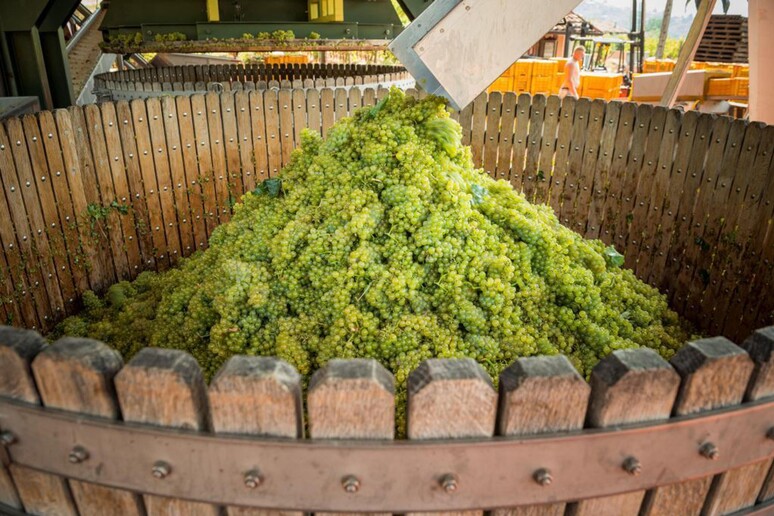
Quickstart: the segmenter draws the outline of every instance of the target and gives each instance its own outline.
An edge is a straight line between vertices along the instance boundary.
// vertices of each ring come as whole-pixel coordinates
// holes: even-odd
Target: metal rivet
[[[342,481],[342,486],[347,493],[356,493],[360,488],[360,481],[354,476],[350,475],[343,478]]]
[[[171,466],[167,462],[163,461],[157,461],[152,468],[152,475],[158,479],[162,479],[168,476],[171,472]],[[149,259],[148,261],[149,265],[151,262]]]
[[[37,138],[35,135],[32,139],[33,142],[37,142]]]
[[[0,433],[0,443],[4,446],[9,446],[16,443],[17,439],[15,435],[11,432],[6,430]]]
[[[75,464],[83,462],[89,458],[89,454],[87,450],[81,446],[75,446],[70,452],[68,456],[68,462]]]
[[[440,479],[439,483],[446,493],[451,493],[455,492],[458,488],[458,480],[456,476],[452,474],[446,474]]]
[[[244,478],[244,483],[246,487],[253,489],[258,487],[264,481],[259,471],[254,469],[245,473]]]
[[[719,451],[717,447],[711,442],[706,442],[700,447],[699,451],[701,455],[710,460],[717,460],[719,457]]]
[[[546,487],[544,486],[548,486],[553,482],[553,478],[549,470],[544,468],[536,470],[533,475],[533,479],[540,485]]]
[[[637,458],[633,457],[629,457],[623,462],[622,466],[625,471],[632,476],[636,476],[640,474],[642,470],[642,466],[640,462]]]

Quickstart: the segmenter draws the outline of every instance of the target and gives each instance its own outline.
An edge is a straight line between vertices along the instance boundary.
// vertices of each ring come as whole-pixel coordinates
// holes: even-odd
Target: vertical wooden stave
[[[516,190],[523,190],[523,185],[529,124],[531,109],[532,99],[529,94],[523,93],[518,98],[516,117],[516,123],[512,153],[511,168],[511,183]]]
[[[486,122],[483,145],[483,153],[482,166],[485,173],[496,179],[497,147],[497,143],[499,142],[500,124],[502,117],[502,95],[498,92],[494,92],[489,95],[486,110]]]
[[[614,157],[614,149],[621,112],[622,105],[616,102],[612,102],[605,105],[604,116],[599,148],[592,178],[588,185],[590,198],[589,203],[587,222],[584,233],[585,238],[600,238],[602,234],[602,229],[604,213],[604,204],[609,194],[610,171]]]
[[[230,192],[226,161],[223,122],[223,115],[220,103],[221,95],[210,92],[205,95],[205,101],[207,113],[206,117],[209,135],[209,144],[212,163],[212,179],[215,191],[216,203],[210,205],[210,212],[217,214],[213,218],[221,224],[229,221],[231,213],[229,202]]]
[[[548,203],[559,218],[569,165],[568,160],[572,137],[576,104],[576,99],[571,96],[567,96],[562,100],[559,117],[560,117],[556,147],[553,158],[553,169],[551,173],[551,184],[549,190],[549,198]]]
[[[546,96],[539,94],[533,97],[530,113],[529,122],[529,127],[526,144],[527,151],[524,171],[523,176],[523,191],[527,199],[532,202],[534,198],[537,182],[539,181],[538,174],[538,165],[542,144],[543,123],[546,113]]]
[[[224,171],[228,180],[228,206],[229,210],[233,210],[233,206],[242,196],[245,192],[244,182],[239,149],[240,144],[237,125],[236,110],[237,112],[235,93],[220,95],[222,120],[223,126],[223,140],[225,149],[226,163],[226,168]]]
[[[508,92],[502,95],[502,101],[499,138],[497,153],[497,162],[495,172],[495,178],[498,179],[508,180],[511,172],[511,156],[513,145],[517,99],[516,95],[511,92]]]
[[[554,158],[556,152],[557,136],[561,113],[561,100],[556,94],[548,97],[545,108],[545,114],[542,141],[539,152],[540,156],[537,168],[535,191],[535,203],[544,204],[549,204],[549,191],[551,186]]]

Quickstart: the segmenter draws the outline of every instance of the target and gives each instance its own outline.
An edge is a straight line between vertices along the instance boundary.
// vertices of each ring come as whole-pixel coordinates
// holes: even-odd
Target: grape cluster
[[[231,221],[215,229],[208,249],[182,261],[179,267],[163,274],[143,273],[132,283],[123,282],[111,287],[104,299],[85,295],[85,312],[64,322],[57,331],[103,339],[128,357],[146,345],[187,350],[197,358],[208,378],[233,354],[281,356],[307,376],[333,358],[375,358],[395,373],[399,398],[404,399],[407,375],[426,358],[473,357],[495,377],[517,357],[564,353],[584,375],[610,351],[647,345],[668,359],[687,337],[684,327],[663,296],[605,257],[611,252],[599,241],[589,241],[561,225],[549,207],[531,204],[507,182],[494,180],[473,167],[470,150],[460,144],[461,132],[438,97],[417,101],[394,89],[379,103],[337,123],[324,140],[316,133],[306,131],[274,188],[261,188],[244,196]]]

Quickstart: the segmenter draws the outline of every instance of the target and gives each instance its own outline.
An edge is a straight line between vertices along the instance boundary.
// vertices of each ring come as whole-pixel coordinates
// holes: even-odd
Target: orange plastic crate
[[[735,83],[735,91],[736,96],[743,97],[749,97],[749,77],[737,77],[732,79]]]
[[[487,90],[488,94],[495,91],[500,92],[507,92],[512,91],[513,79],[510,77],[500,77],[493,82]]]
[[[533,77],[530,89],[530,93],[534,95],[539,93],[546,94],[550,94],[552,90],[554,80],[553,76],[547,77]]]
[[[552,77],[556,72],[556,65],[554,61],[548,60],[533,60],[532,75],[534,77]]]
[[[730,78],[717,78],[708,80],[706,95],[711,96],[727,96],[731,97],[736,95],[736,88],[737,86],[735,80]]]

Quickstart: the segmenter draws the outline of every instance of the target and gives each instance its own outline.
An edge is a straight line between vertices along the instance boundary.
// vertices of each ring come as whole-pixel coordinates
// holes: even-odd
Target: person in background
[[[580,85],[580,71],[584,61],[585,51],[584,47],[579,46],[574,49],[571,57],[567,62],[564,68],[564,79],[561,87],[559,93],[560,98],[564,98],[567,94],[579,99],[578,89]]]

